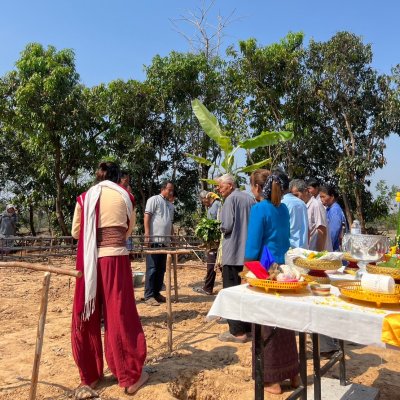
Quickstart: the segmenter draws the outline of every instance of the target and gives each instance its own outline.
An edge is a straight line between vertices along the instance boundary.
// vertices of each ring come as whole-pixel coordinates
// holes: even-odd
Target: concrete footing
[[[321,394],[322,400],[379,400],[379,390],[375,388],[353,383],[349,383],[349,384],[345,386],[341,386],[339,380],[335,379],[327,378],[322,377],[321,382],[322,387]],[[312,385],[308,387],[307,396],[307,400],[314,400],[314,386]]]

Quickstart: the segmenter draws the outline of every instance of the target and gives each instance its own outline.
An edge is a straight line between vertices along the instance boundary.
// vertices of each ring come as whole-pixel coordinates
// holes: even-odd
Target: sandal
[[[81,385],[83,386],[79,386],[75,391],[74,395],[75,399],[79,400],[86,399],[97,399],[99,398],[99,394],[89,386],[87,385]]]
[[[203,288],[199,287],[193,287],[193,291],[197,293],[199,293],[205,295],[212,295],[212,293],[205,291]]]
[[[145,303],[146,305],[155,306],[160,306],[160,303],[153,297],[151,297],[147,299],[146,298]]]

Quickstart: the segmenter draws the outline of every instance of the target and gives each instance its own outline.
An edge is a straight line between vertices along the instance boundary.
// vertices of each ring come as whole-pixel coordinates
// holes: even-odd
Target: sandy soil
[[[205,273],[204,267],[188,262],[178,271],[179,289],[179,303],[173,304],[174,318],[174,349],[171,355],[167,351],[166,306],[156,307],[146,306],[142,300],[144,287],[135,288],[135,296],[148,342],[148,356],[147,363],[151,371],[149,383],[133,397],[138,400],[153,400],[188,399],[211,400],[253,399],[254,384],[251,378],[251,344],[225,344],[217,340],[217,335],[226,330],[227,325],[204,321],[214,297],[203,296],[192,291],[192,287],[201,283]],[[0,400],[28,399],[31,372],[34,353],[37,319],[43,273],[24,270],[0,268]],[[79,385],[79,376],[72,357],[70,345],[70,317],[75,279],[52,274],[47,319],[37,395],[37,399],[66,399],[74,397],[74,389]],[[391,400],[400,399],[400,352],[353,345],[347,347],[347,378],[351,381],[378,388],[381,392],[380,400]],[[104,399],[120,399],[127,398],[106,369],[106,377],[98,388],[99,398]],[[284,400],[291,392],[286,386],[282,396],[266,395],[266,399]],[[73,266],[71,259],[52,262],[59,266]],[[136,262],[131,265],[134,270],[144,270],[144,263]],[[308,380],[312,381],[312,365],[309,359]],[[339,371],[335,368],[328,376],[337,377]],[[218,282],[216,289],[222,288]]]

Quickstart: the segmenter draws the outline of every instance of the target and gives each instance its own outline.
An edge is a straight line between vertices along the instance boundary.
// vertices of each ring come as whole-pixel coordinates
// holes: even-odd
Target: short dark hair
[[[325,185],[320,187],[320,192],[325,193],[330,196],[333,196],[336,200],[339,196],[339,195],[336,187],[332,185]]]
[[[120,177],[121,175],[121,179],[122,178],[126,177],[130,175],[128,171],[126,170],[121,170]]]
[[[162,190],[166,188],[168,184],[170,184],[174,186],[174,183],[172,181],[168,180],[165,180],[161,182],[160,189]]]
[[[318,188],[320,185],[319,181],[315,178],[310,178],[306,181],[307,187],[309,187]]]

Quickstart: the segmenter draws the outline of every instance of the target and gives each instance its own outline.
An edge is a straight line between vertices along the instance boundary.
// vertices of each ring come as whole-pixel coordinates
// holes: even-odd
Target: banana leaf
[[[239,144],[240,147],[246,149],[256,149],[254,148],[269,146],[274,145],[281,141],[287,141],[293,138],[293,132],[289,131],[273,132],[263,131],[261,134],[253,138],[248,139],[244,141]]]
[[[189,153],[185,153],[186,156],[193,159],[195,161],[201,164],[203,164],[209,166],[213,166],[217,168],[217,167],[215,164],[208,160],[202,157],[194,155]]]
[[[227,136],[223,135],[222,131],[220,127],[217,119],[214,115],[210,113],[206,107],[198,99],[192,100],[192,107],[195,114],[201,126],[206,134],[217,143],[226,154],[231,153],[232,149],[231,139]]]
[[[212,179],[208,179],[202,178],[199,180],[206,182],[208,184],[213,185],[217,185],[219,184],[216,180]]]
[[[227,173],[231,173],[232,172],[232,168],[234,160],[234,156],[232,154],[227,156],[226,156],[222,162],[221,165],[226,171]]]
[[[245,167],[241,168],[240,171],[241,172],[249,173],[261,168],[267,164],[271,163],[272,159],[270,158],[269,158]]]

